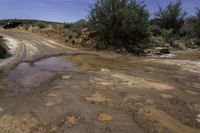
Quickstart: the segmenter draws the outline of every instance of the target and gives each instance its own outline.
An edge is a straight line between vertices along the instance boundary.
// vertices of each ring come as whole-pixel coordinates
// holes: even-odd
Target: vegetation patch
[[[1,58],[6,58],[9,54],[7,45],[6,45],[5,41],[1,35],[0,37],[0,58],[3,59]]]
[[[112,47],[113,48],[124,48],[130,52],[137,52],[142,48],[145,41],[148,37],[149,14],[144,3],[139,3],[134,0],[98,0],[95,5],[91,8],[89,15],[89,20],[88,24],[90,29],[97,32],[97,40],[98,38],[101,42],[101,46],[102,45],[106,48]]]
[[[105,50],[114,52],[119,53],[127,53],[143,55],[146,49],[154,49],[157,47],[162,47],[167,48],[170,50],[183,50],[188,48],[192,48],[196,49],[200,48],[200,9],[196,9],[196,14],[192,16],[188,16],[182,7],[182,3],[180,0],[175,2],[171,2],[165,7],[158,7],[158,11],[151,17],[146,7],[145,2],[141,2],[134,0],[97,0],[95,4],[91,6],[90,10],[86,19],[82,19],[76,22],[70,23],[60,23],[43,21],[31,20],[6,20],[0,21],[0,25],[10,22],[15,21],[23,23],[22,29],[55,39],[59,42],[72,47],[86,48],[98,50]]]

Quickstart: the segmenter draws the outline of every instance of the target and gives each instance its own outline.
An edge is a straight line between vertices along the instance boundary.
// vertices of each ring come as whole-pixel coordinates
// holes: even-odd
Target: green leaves
[[[174,33],[178,33],[180,28],[181,28],[185,21],[187,13],[183,11],[183,10],[181,6],[182,6],[182,5],[181,1],[177,1],[179,2],[173,3],[172,2],[168,5],[164,9],[160,7],[158,12],[155,15],[156,19],[159,19],[160,21],[159,25],[160,25],[161,28],[166,29],[173,29],[174,31]]]
[[[196,21],[194,23],[193,29],[196,37],[199,38],[200,38],[200,9],[197,9],[196,15],[195,18]]]
[[[89,24],[91,29],[99,32],[99,36],[98,36],[103,42],[106,46],[113,46],[117,48],[121,47],[132,48],[139,46],[138,43],[145,39],[147,36],[149,20],[149,14],[147,10],[145,9],[145,5],[142,3],[137,3],[136,0],[98,0],[95,5],[91,8],[89,15]]]

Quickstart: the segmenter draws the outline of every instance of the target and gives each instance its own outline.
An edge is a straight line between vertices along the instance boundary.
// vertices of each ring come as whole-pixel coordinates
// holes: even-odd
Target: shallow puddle
[[[74,56],[65,56],[63,57],[64,59],[69,60],[77,65],[77,68],[81,71],[100,71],[102,68],[115,69],[115,70],[118,69],[130,68],[129,63],[128,61],[131,60],[127,57],[111,57],[109,58],[103,57],[96,55],[78,55]]]
[[[37,68],[49,71],[62,71],[69,70],[73,70],[75,69],[75,65],[71,62],[66,60],[61,57],[51,57],[53,58],[48,58],[37,62],[33,64],[37,67]]]
[[[177,65],[184,69],[197,72],[200,72],[199,65],[199,61],[178,60],[164,59],[166,60],[160,59],[148,59],[131,56],[120,56],[107,58],[95,55],[71,55],[69,56],[64,56],[52,57],[40,60],[33,63],[22,63],[20,64],[8,74],[8,78],[9,83],[21,85],[26,88],[33,88],[38,87],[42,84],[50,81],[55,78],[58,73],[76,70],[83,71],[100,71],[105,73],[109,73],[118,70],[128,73],[146,74],[146,71],[154,73],[163,73],[161,72],[170,73],[179,69],[172,67]],[[163,88],[160,90],[174,89],[174,88],[161,82],[162,83],[155,83],[139,78],[135,78],[130,80],[130,78],[123,75],[112,75],[112,77],[120,79],[123,81],[127,82],[128,85],[132,85],[136,86],[142,84],[142,86],[137,86],[141,88],[146,88],[146,84],[150,85],[147,87],[157,88]],[[112,83],[103,81],[101,84],[107,86],[111,86]],[[70,76],[63,76],[63,79],[70,79]]]
[[[12,81],[18,84],[23,86],[24,87],[30,88],[34,87],[38,87],[44,82],[51,79],[52,77],[53,79],[54,74],[50,72],[46,71],[42,71],[31,65],[27,63],[23,63],[19,65],[13,70],[8,74],[8,80],[12,82]]]
[[[11,84],[11,83],[20,85],[26,88],[33,88],[38,87],[42,84],[49,81],[54,78],[56,77],[56,72],[64,71],[69,70],[74,70],[75,66],[74,64],[59,57],[51,57],[53,58],[49,58],[38,61],[34,63],[23,63],[19,64],[16,68],[9,72],[8,77],[8,83]]]

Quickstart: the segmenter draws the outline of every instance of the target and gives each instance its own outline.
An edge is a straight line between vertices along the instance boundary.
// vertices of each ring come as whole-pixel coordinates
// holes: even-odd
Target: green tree
[[[8,52],[8,48],[5,42],[5,41],[1,35],[0,37],[0,58],[3,59],[1,58],[6,58],[7,57],[9,53]]]
[[[149,23],[149,14],[145,7],[146,7],[144,3],[139,3],[135,1],[137,0],[98,0],[95,5],[91,8],[89,15],[89,25],[91,29],[98,32],[98,38],[100,38],[106,46],[113,46],[117,48],[122,47],[135,50],[133,49],[139,46],[140,48],[139,43],[143,40],[147,38],[148,29]]]
[[[186,14],[187,15],[185,11],[183,11],[182,6],[182,4],[180,0],[179,1],[174,3],[172,2],[164,8],[159,7],[159,11],[155,14],[155,18],[160,20],[159,22],[159,26],[164,29],[173,29],[174,33],[178,33],[180,29],[184,23],[186,18]]]
[[[196,16],[195,15],[195,20],[193,28],[195,35],[197,38],[200,38],[200,9],[197,9]]]

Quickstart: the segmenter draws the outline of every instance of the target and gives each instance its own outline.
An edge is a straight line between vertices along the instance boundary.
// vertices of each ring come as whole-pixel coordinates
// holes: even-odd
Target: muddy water
[[[74,55],[70,56],[66,56],[52,57],[40,60],[33,63],[22,63],[18,65],[18,66],[8,73],[8,77],[6,78],[9,82],[13,82],[22,86],[26,88],[33,88],[38,87],[42,84],[51,80],[52,79],[56,78],[56,76],[59,72],[76,71],[100,71],[103,69],[114,71],[122,71],[126,73],[130,71],[135,71],[136,74],[140,73],[141,75],[150,74],[158,74],[162,73],[167,74],[171,74],[175,71],[185,70],[197,73],[200,73],[200,62],[195,57],[195,60],[188,60],[166,59],[158,59],[137,57],[121,56],[111,58],[107,58],[94,55]]]
[[[12,90],[27,91],[28,97],[22,93],[13,97],[8,96],[0,99],[4,101],[0,103],[0,111],[6,112],[0,120],[0,123],[5,123],[3,126],[3,131],[10,127],[11,133],[15,133],[16,128],[20,128],[19,133],[29,133],[28,130],[32,129],[36,130],[43,129],[47,131],[55,130],[55,132],[69,131],[80,132],[95,132],[91,126],[100,132],[113,132],[117,133],[126,132],[131,132],[135,129],[139,133],[153,132],[151,133],[162,132],[182,133],[184,131],[192,133],[198,133],[200,128],[199,118],[200,110],[200,89],[200,76],[199,61],[195,55],[195,59],[165,59],[128,56],[103,57],[95,55],[71,55],[67,56],[62,56],[46,58],[41,60],[30,63],[22,63],[18,65],[0,80],[4,92],[7,90],[14,91]],[[44,122],[50,125],[44,126]],[[11,115],[18,113],[21,115]],[[10,124],[13,119],[14,123]]]
[[[34,66],[38,68],[39,69],[50,71],[61,71],[70,70],[74,70],[75,68],[75,64],[74,64],[71,62],[66,60],[61,57],[54,57],[50,58],[44,59],[40,61],[34,63]]]
[[[47,83],[58,76],[56,72],[63,72],[69,70],[73,70],[75,69],[75,65],[71,62],[65,60],[60,57],[50,57],[52,58],[43,59],[39,61],[37,61],[33,63],[22,63],[17,66],[12,70],[9,72],[7,77],[6,78],[7,84],[15,84],[20,86],[26,89],[29,88],[35,88],[40,86],[44,83]]]

